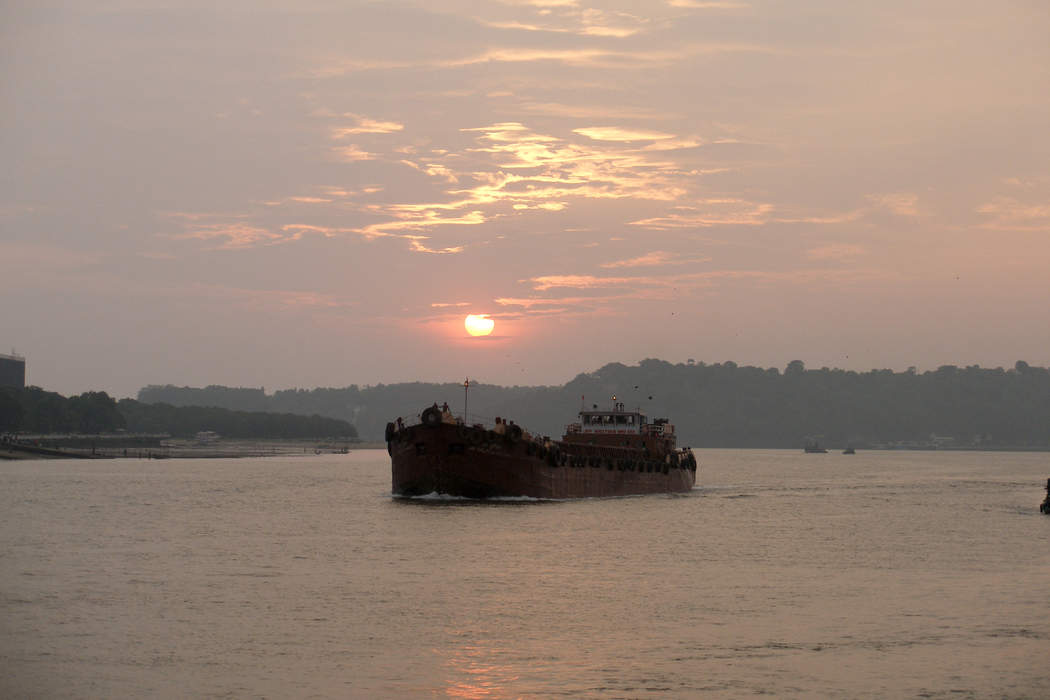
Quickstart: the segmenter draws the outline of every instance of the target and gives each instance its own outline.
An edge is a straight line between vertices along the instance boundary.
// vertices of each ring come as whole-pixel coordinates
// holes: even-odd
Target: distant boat
[[[847,455],[851,455],[855,454],[855,449],[852,447],[847,447],[847,448],[843,450],[842,454]]]
[[[823,454],[827,453],[827,449],[821,446],[817,440],[812,438],[807,440],[804,449],[804,453],[819,453]]]
[[[195,434],[195,440],[198,445],[209,445],[213,444],[221,439],[221,437],[217,432],[209,430],[200,431]]]

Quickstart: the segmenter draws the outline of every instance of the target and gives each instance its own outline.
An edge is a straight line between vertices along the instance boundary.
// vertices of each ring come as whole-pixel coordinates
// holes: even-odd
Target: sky
[[[504,385],[557,385],[613,361],[732,362],[779,368],[798,358],[808,367],[930,369],[945,364],[1013,367],[1015,360],[1050,366],[1050,9],[1043,0],[846,3],[839,0],[592,0],[212,1],[102,0],[86,3],[36,1],[0,3],[0,352],[26,355],[28,382],[68,395],[94,389],[130,397],[147,384],[284,388],[470,379]],[[486,314],[496,323],[491,336],[470,337],[463,327],[467,314]]]

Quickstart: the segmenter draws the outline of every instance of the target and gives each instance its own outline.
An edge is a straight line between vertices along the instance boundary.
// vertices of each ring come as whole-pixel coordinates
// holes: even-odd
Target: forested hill
[[[945,366],[928,372],[877,370],[858,372],[833,369],[807,369],[797,360],[782,370],[724,364],[674,364],[650,358],[634,366],[612,363],[558,387],[502,387],[478,383],[469,389],[470,420],[489,423],[496,416],[506,417],[534,431],[558,437],[583,404],[609,406],[614,395],[629,408],[641,407],[651,418],[668,417],[677,425],[681,444],[699,447],[801,447],[808,436],[828,445],[861,447],[902,443],[929,444],[935,441],[941,446],[1050,449],[1050,371],[1018,361],[1013,369]],[[175,405],[208,405],[240,410],[318,414],[347,420],[356,426],[363,440],[381,440],[386,422],[401,416],[411,422],[426,405],[447,401],[457,415],[463,412],[464,389],[461,384],[406,383],[389,385],[266,392],[262,389],[150,386],[139,391],[140,402],[164,402]]]
[[[35,387],[20,388],[0,387],[0,433],[31,433],[44,434],[67,433],[94,434],[126,430],[133,433],[163,433],[178,437],[191,437],[200,431],[216,431],[225,437],[236,438],[294,439],[339,437],[354,438],[357,434],[355,428],[345,420],[315,415],[230,410],[223,408],[188,406],[177,407],[166,404],[147,404],[130,399],[116,401],[104,392],[86,392],[77,396],[67,397]]]

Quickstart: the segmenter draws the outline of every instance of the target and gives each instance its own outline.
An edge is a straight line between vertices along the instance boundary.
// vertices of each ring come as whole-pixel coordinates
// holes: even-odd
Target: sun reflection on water
[[[510,665],[494,663],[494,657],[500,654],[501,650],[480,645],[468,645],[457,649],[445,665],[451,671],[445,691],[446,696],[454,698],[462,698],[466,700],[500,697],[505,697],[508,684],[518,680],[519,676]]]

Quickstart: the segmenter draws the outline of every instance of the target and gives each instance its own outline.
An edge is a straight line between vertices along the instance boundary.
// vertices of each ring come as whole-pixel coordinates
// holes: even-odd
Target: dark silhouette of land
[[[356,438],[358,432],[347,421],[333,417],[259,411],[247,411],[207,406],[175,406],[163,403],[144,403],[131,399],[116,401],[105,392],[88,392],[68,398],[36,387],[0,389],[0,433],[67,434],[100,434],[123,430],[131,433],[166,434],[173,437],[190,438],[202,431],[212,431],[227,438],[258,439]]]
[[[512,387],[478,384],[470,388],[469,407],[471,421],[490,423],[496,415],[512,419],[538,433],[559,436],[582,404],[609,405],[613,396],[631,408],[639,407],[652,417],[668,417],[677,425],[681,444],[702,447],[801,448],[810,437],[827,446],[1010,449],[1050,449],[1050,371],[1018,361],[1012,369],[945,366],[928,372],[879,370],[859,372],[825,368],[807,370],[801,361],[790,362],[785,369],[739,366],[733,362],[673,364],[650,358],[633,367],[613,362],[593,372],[581,374],[563,386]],[[461,383],[416,383],[287,390],[270,393],[255,388],[149,386],[139,391],[140,404],[166,403],[175,406],[211,406],[243,411],[267,411],[339,418],[353,424],[364,440],[382,441],[385,424],[400,416],[408,420],[435,401],[448,401],[457,413],[462,413],[464,388]]]

